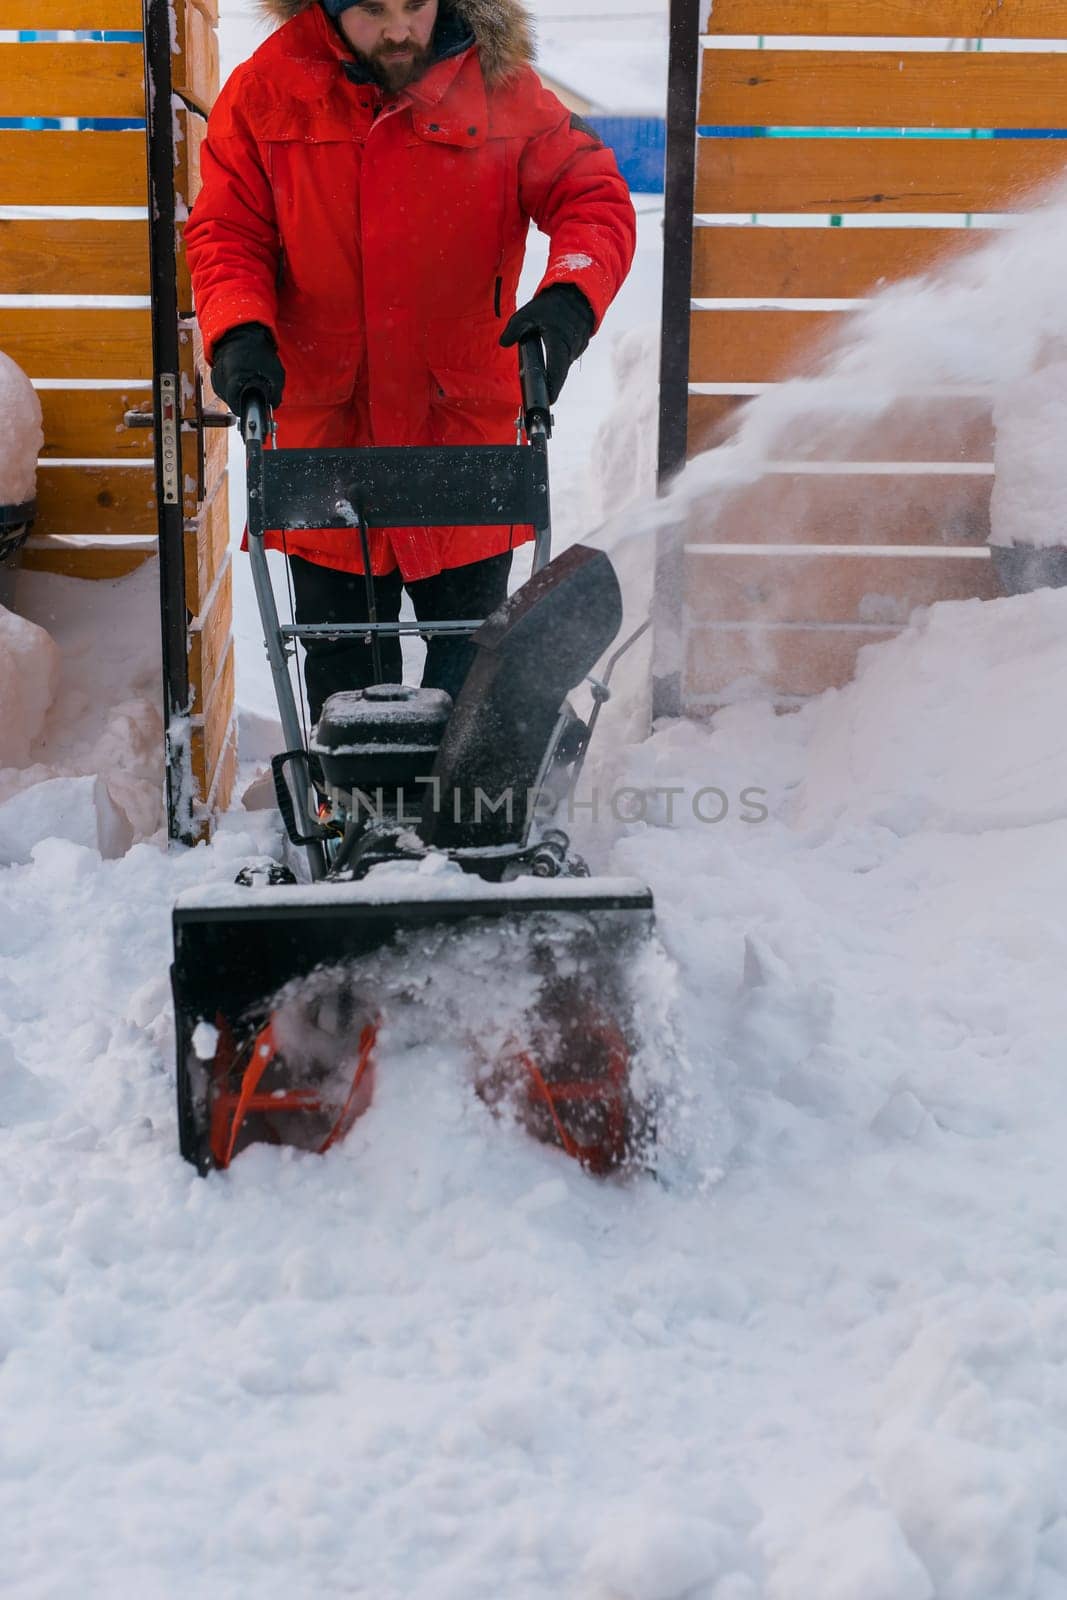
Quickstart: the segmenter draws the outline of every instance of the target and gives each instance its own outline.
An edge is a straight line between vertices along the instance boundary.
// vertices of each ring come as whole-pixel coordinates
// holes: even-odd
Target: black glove
[[[549,401],[554,404],[560,393],[570,368],[585,350],[593,333],[595,318],[592,308],[582,291],[572,284],[555,284],[541,292],[511,317],[499,341],[504,348],[514,345],[531,332],[540,334],[544,344]]]
[[[273,337],[264,324],[248,323],[229,329],[215,345],[211,377],[212,388],[239,418],[243,393],[249,388],[262,390],[271,406],[279,406],[284,392],[285,372],[279,359]]]

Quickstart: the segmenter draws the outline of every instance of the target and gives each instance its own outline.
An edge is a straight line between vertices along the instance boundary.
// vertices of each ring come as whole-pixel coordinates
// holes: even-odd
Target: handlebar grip
[[[544,352],[540,334],[533,332],[522,338],[519,343],[519,361],[525,427],[528,437],[532,431],[542,431],[547,435],[551,434],[552,420]]]
[[[263,391],[248,386],[241,394],[239,425],[243,440],[247,444],[254,440],[262,444],[266,439],[270,421],[270,410],[266,395]]]

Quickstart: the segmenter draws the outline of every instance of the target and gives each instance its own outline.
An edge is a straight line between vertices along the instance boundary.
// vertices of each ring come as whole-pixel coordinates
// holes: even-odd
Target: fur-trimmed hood
[[[487,86],[492,88],[506,79],[522,66],[531,62],[534,54],[533,29],[530,15],[519,0],[441,0],[442,12],[450,11],[470,28],[479,47],[482,70]],[[278,24],[289,22],[319,0],[259,0],[258,8],[264,16]]]

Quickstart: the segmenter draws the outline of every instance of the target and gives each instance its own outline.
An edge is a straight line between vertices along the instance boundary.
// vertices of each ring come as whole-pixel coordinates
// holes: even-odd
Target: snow
[[[33,501],[36,490],[36,465],[43,443],[42,413],[39,400],[28,378],[11,358],[0,350],[0,505],[17,506]]]
[[[0,767],[21,768],[28,763],[32,746],[41,734],[48,709],[54,697],[60,670],[60,653],[46,630],[0,607]]]
[[[550,81],[579,95],[597,112],[661,117],[665,115],[669,35],[669,4],[664,0],[537,0],[529,8],[536,20],[536,66]]]
[[[454,898],[492,905],[541,901],[547,896],[555,902],[584,901],[594,896],[625,902],[642,902],[648,897],[642,882],[635,878],[598,876],[594,883],[587,879],[559,879],[547,884],[543,879],[525,878],[503,884],[492,884],[470,876],[457,865],[440,856],[427,856],[419,861],[390,863],[373,869],[366,879],[356,882],[317,885],[314,889],[298,886],[235,890],[232,885],[213,884],[184,892],[175,903],[182,912],[209,912],[237,908],[291,910],[314,904],[356,911],[361,907],[388,904],[401,894],[406,900],[440,901]]]
[[[838,343],[813,353],[804,374],[763,394],[746,411],[735,444],[701,457],[680,482],[675,512],[703,496],[756,479],[772,466],[794,474],[804,462],[868,471],[871,460],[917,461],[934,471],[920,442],[926,418],[917,404],[910,420],[899,415],[901,398],[926,396],[929,414],[946,442],[944,460],[935,467],[965,476],[992,465],[962,461],[962,443],[972,415],[953,400],[987,396],[997,406],[998,460],[1009,468],[1011,482],[1001,493],[997,510],[1001,526],[1011,525],[1013,503],[1030,471],[1053,472],[1047,457],[1057,436],[1055,414],[1044,414],[1037,430],[1032,422],[1045,400],[1056,397],[1061,345],[1067,328],[1057,266],[1067,245],[1067,190],[1060,184],[1035,197],[1035,206],[999,233],[987,232],[956,260],[951,257],[936,272],[891,286],[865,302],[845,320]],[[870,543],[883,543],[872,526]]]
[[[114,801],[105,780],[99,774],[80,777],[63,776],[39,781],[0,804],[0,864],[28,863],[36,845],[57,838],[97,850],[104,859],[118,859],[132,846],[134,834],[130,820]]]
[[[0,1221],[0,1403],[4,1408],[0,1516],[10,1592],[104,1594],[363,1592],[377,1596],[527,1596],[827,1600],[1054,1600],[1067,1578],[1063,1461],[1067,1437],[1067,1290],[1061,1153],[1067,1108],[1057,1042],[1067,1025],[1064,993],[1067,791],[1035,763],[1057,711],[1018,692],[1067,673],[1067,594],[946,607],[865,659],[856,683],[790,717],[738,705],[709,728],[673,722],[622,758],[626,780],[646,789],[713,781],[731,794],[758,783],[773,801],[766,823],[705,825],[680,806],[674,823],[604,824],[591,835],[602,867],[650,881],[680,988],[670,1003],[688,1073],[688,1116],[671,1129],[670,1183],[599,1184],[490,1115],[469,1089],[458,1038],[406,1050],[400,1033],[384,1046],[377,1104],[344,1145],[323,1159],[257,1149],[206,1183],[176,1160],[170,1083],[169,912],[175,894],[225,902],[235,869],[266,840],[236,815],[213,846],[171,856],[143,843],[115,862],[65,840],[35,845],[30,864],[7,870],[0,976],[5,1061],[0,1133],[9,1201]],[[915,804],[951,782],[979,792],[964,816],[952,794],[933,818]],[[890,748],[877,772],[866,771],[879,724]],[[979,729],[995,762],[988,780],[977,772]],[[62,1050],[57,1052],[56,972],[62,973]],[[975,740],[955,762],[950,726]]]
[[[582,253],[573,253],[565,254],[558,259],[557,265],[560,269],[570,271],[583,271],[594,264],[592,258]]]
[[[129,828],[131,841],[155,836],[163,823],[160,757],[163,735],[160,701],[161,679],[157,565],[153,560],[124,581],[91,583],[31,572],[21,573],[18,584],[19,619],[0,610],[0,685],[9,659],[4,642],[16,632],[33,640],[36,653],[31,676],[37,711],[19,730],[20,748],[3,752],[17,730],[7,729],[0,741],[0,804],[18,793],[33,793],[35,803],[50,806],[57,836],[65,836],[61,780],[100,777],[101,839],[112,838]],[[72,820],[84,813],[74,795],[86,792],[74,785],[68,814]],[[75,842],[85,842],[83,824],[75,822]]]
[[[1022,545],[1044,548],[1067,543],[1062,507],[1067,503],[1067,360],[1059,356],[1005,385],[998,393],[994,411],[996,480],[993,489],[991,542],[998,545]]]
[[[170,911],[232,903],[236,870],[277,847],[272,813],[234,811],[211,846],[168,854],[161,846],[155,568],[120,583],[90,586],[23,573],[19,619],[0,612],[0,835],[15,862],[0,871],[0,1550],[6,1594],[34,1597],[364,1595],[393,1600],[1060,1600],[1067,1591],[1067,1084],[1060,1045],[1067,1031],[1067,776],[1060,687],[1067,677],[1067,590],[937,607],[862,656],[855,682],[783,717],[759,700],[727,706],[709,726],[666,721],[639,743],[641,671],[630,662],[591,751],[576,841],[600,874],[652,887],[662,945],[641,968],[665,1097],[661,1179],[597,1182],[489,1111],[473,1091],[466,1035],[493,1008],[500,968],[484,959],[453,989],[446,952],[438,977],[466,1023],[417,1037],[398,1014],[384,1028],[374,1109],[327,1158],[257,1147],[205,1182],[176,1157]],[[656,529],[695,513],[723,481],[750,481],[791,435],[809,455],[851,453],[919,374],[944,385],[1027,386],[1032,427],[997,446],[1019,452],[1003,515],[1022,517],[1027,473],[1051,486],[1059,400],[1054,368],[1067,211],[1050,207],[957,275],[895,291],[863,314],[824,375],[760,401],[736,447],[697,464],[665,505],[635,504],[649,481],[658,216],[647,214],[636,276],[562,398],[553,461],[561,543],[609,516],[631,624],[641,620]],[[245,590],[237,588],[244,757],[277,748]],[[605,799],[626,785],[648,797],[629,823]],[[420,865],[371,879],[364,896],[422,877]],[[118,808],[134,841],[122,855],[107,840]],[[720,822],[691,802],[705,789],[727,797]],[[1052,487],[1033,515],[1055,520]]]
[[[860,654],[859,677],[868,693],[858,704],[852,690],[822,699],[812,721],[812,772],[801,795],[793,797],[792,813],[800,826],[821,826],[853,821],[876,822],[901,836],[917,833],[971,833],[1037,826],[1065,815],[1061,798],[1067,794],[1067,748],[1047,734],[1055,724],[1060,695],[1056,677],[1065,609],[1061,591],[1043,590],[1034,595],[1023,616],[1013,605],[977,601],[937,606],[918,614],[908,634]],[[982,684],[981,714],[961,719],[959,710],[972,686]],[[1027,630],[1028,650],[1019,654],[1013,634],[1022,624]],[[916,728],[923,732],[921,759],[915,761]],[[876,719],[863,720],[875,701],[882,707]],[[988,671],[990,661],[1000,662],[995,674]]]

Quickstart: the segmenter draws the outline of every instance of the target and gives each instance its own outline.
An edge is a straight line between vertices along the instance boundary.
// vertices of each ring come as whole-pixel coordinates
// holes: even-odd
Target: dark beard
[[[433,62],[433,48],[431,40],[431,46],[421,50],[413,46],[411,59],[393,62],[393,72],[389,70],[390,52],[379,50],[370,55],[354,51],[355,56],[377,84],[389,92],[396,93],[423,76]]]

